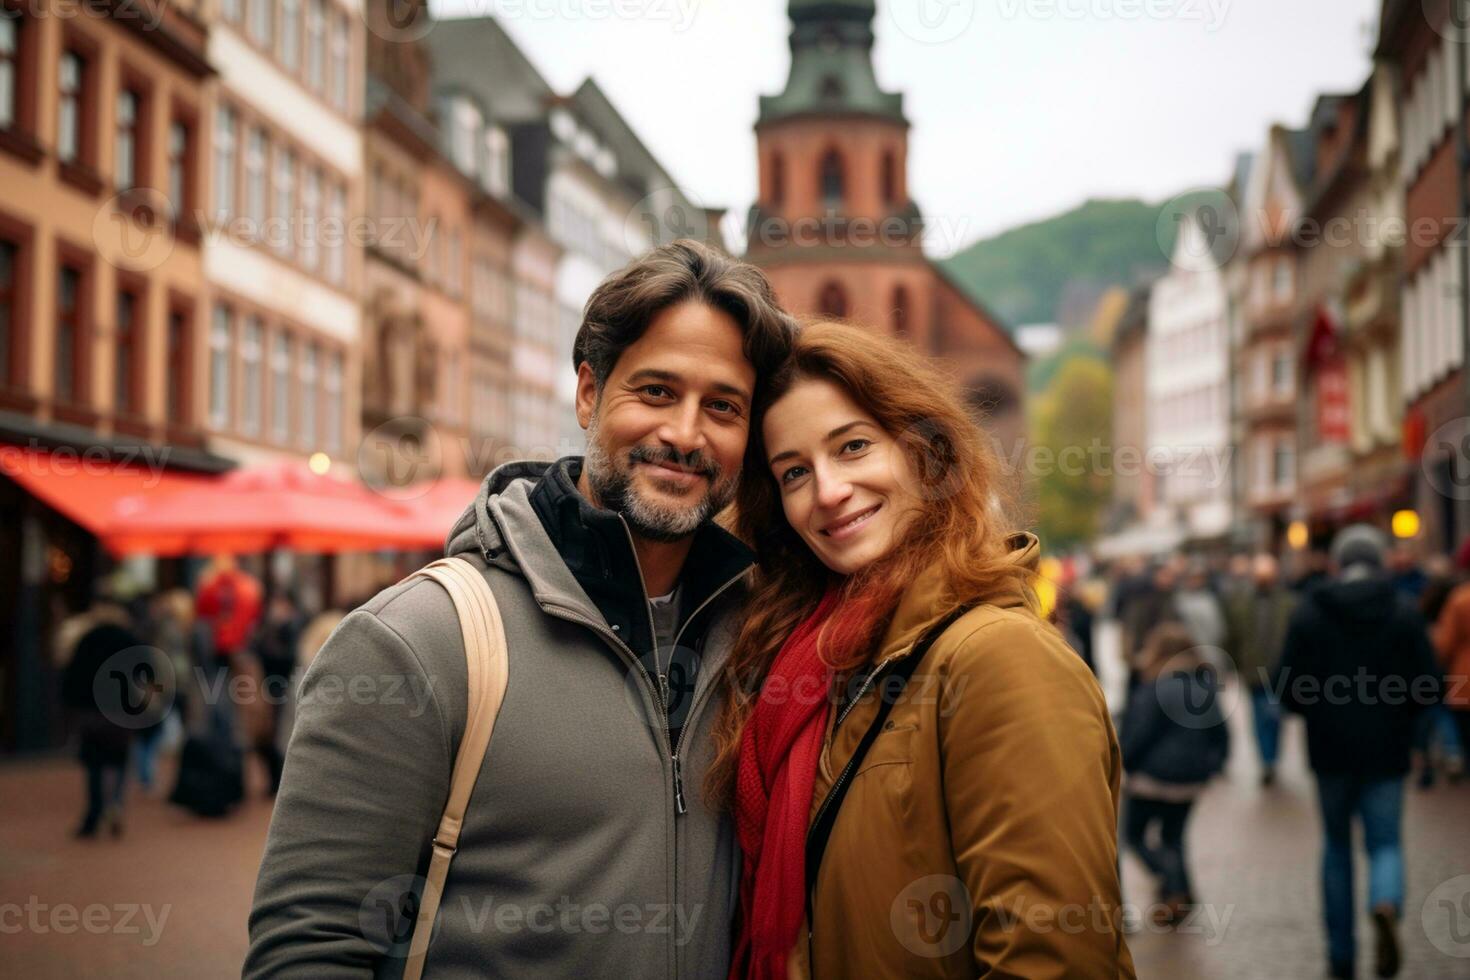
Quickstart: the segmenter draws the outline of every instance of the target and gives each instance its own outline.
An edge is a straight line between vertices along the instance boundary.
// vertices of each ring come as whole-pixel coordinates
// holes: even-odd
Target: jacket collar
[[[925,632],[954,610],[958,604],[945,579],[943,565],[936,564],[921,573],[904,592],[880,646],[876,663],[903,656],[910,652]],[[1036,535],[1029,532],[1016,532],[1007,538],[1007,561],[1025,568],[1034,575],[1039,567],[1040,543]],[[1003,608],[1017,608],[1026,606],[1027,598],[1023,592],[1012,589],[983,598],[985,604]]]

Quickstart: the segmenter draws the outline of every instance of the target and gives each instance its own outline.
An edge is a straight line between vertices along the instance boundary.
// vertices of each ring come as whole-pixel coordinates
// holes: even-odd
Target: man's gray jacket
[[[718,708],[717,677],[733,640],[731,617],[748,563],[736,561],[735,574],[687,602],[680,621],[701,620],[697,674],[674,746],[658,686],[565,563],[532,499],[549,464],[511,463],[494,471],[452,532],[446,550],[481,568],[497,599],[509,642],[509,684],[450,871],[426,961],[425,977],[724,977],[728,971],[740,858],[729,819],[707,806],[701,786],[713,753],[709,730]],[[414,909],[468,710],[463,644],[452,602],[438,584],[420,579],[388,588],[344,620],[309,667],[251,910],[245,977],[357,977],[401,975]]]

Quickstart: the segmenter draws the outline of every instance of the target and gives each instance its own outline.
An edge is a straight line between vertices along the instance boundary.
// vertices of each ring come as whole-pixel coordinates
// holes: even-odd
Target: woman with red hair
[[[737,646],[723,674],[728,696],[717,731],[720,753],[708,791],[732,803],[744,860],[734,977],[1133,977],[1133,965],[1122,934],[1116,839],[1121,756],[1103,697],[1093,676],[1055,629],[1039,617],[1031,585],[1039,550],[1035,536],[1012,532],[1002,505],[998,457],[947,378],[904,344],[841,323],[806,324],[792,354],[759,399],[737,503],[737,531],[755,546],[761,570]]]

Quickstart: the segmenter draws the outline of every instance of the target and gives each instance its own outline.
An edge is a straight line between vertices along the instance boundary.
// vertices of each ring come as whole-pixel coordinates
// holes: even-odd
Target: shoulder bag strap
[[[883,672],[876,681],[875,686],[879,701],[878,711],[849,760],[837,777],[818,810],[817,816],[807,835],[805,855],[806,900],[808,925],[812,925],[812,900],[821,863],[843,801],[861,763],[882,730],[888,716],[919,664],[942,633],[969,610],[962,608],[953,612],[927,631],[915,645],[911,653]]]
[[[496,601],[481,572],[461,558],[443,558],[432,563],[411,576],[433,579],[446,589],[455,606],[463,636],[467,670],[468,709],[465,729],[455,758],[448,797],[432,845],[432,853],[418,910],[403,976],[405,980],[419,980],[450,864],[455,854],[467,806],[481,768],[508,682],[507,641]]]

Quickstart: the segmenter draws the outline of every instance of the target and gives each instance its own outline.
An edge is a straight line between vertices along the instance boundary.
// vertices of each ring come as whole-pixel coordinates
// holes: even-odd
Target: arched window
[[[784,157],[778,152],[772,155],[770,167],[770,200],[773,205],[780,206],[784,204],[785,190],[785,174]]]
[[[841,156],[836,149],[829,149],[822,158],[820,166],[820,183],[824,205],[830,209],[837,209],[841,207],[844,196],[844,170]]]
[[[843,100],[845,93],[845,89],[841,79],[835,75],[828,75],[821,81],[819,93],[822,101],[839,102]]]
[[[893,335],[897,337],[907,337],[910,332],[910,311],[909,294],[906,286],[900,285],[895,288],[893,295],[891,317]]]
[[[819,308],[823,316],[840,319],[846,317],[848,313],[848,303],[845,291],[839,283],[831,281],[824,286],[821,292],[819,302]]]
[[[883,201],[887,204],[897,203],[898,197],[898,177],[896,155],[890,150],[883,154],[881,169],[881,191]]]

